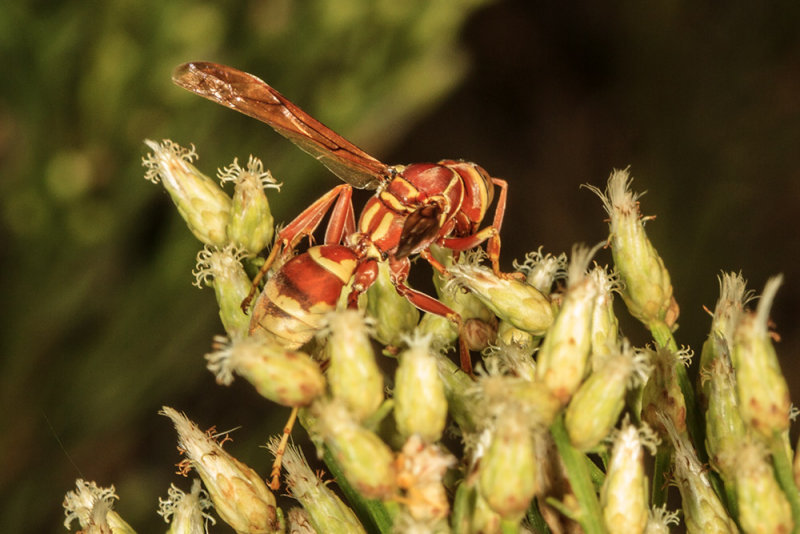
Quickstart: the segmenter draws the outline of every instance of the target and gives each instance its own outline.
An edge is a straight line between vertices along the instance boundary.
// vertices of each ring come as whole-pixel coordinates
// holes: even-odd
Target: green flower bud
[[[630,191],[631,178],[626,170],[615,170],[609,178],[605,193],[595,186],[585,186],[600,197],[610,218],[610,239],[615,266],[619,273],[622,284],[622,297],[632,315],[648,326],[655,322],[673,326],[677,320],[679,309],[675,300],[669,274],[656,250],[648,238],[644,229],[644,222],[648,219],[641,216],[638,201],[640,194],[635,194]]]
[[[272,401],[285,406],[304,406],[325,392],[325,379],[317,363],[305,353],[284,348],[279,344],[258,338],[245,338],[229,342],[223,337],[216,337],[215,342],[215,351],[206,355],[208,369],[216,375],[217,384],[229,385],[233,380],[233,371],[248,380],[262,396]]]
[[[489,269],[468,261],[467,262],[454,264],[449,270],[453,277],[448,283],[460,285],[469,289],[484,305],[501,319],[507,321],[516,327],[536,335],[542,335],[553,322],[553,313],[549,299],[533,287],[516,279],[498,277]]]
[[[736,525],[730,517],[722,503],[712,487],[708,477],[707,468],[701,464],[685,433],[679,434],[670,418],[658,412],[657,417],[661,426],[669,437],[673,447],[673,476],[680,493],[687,532],[728,534],[738,532]]]
[[[238,533],[270,533],[282,531],[277,512],[275,497],[261,478],[254,470],[231,456],[215,441],[201,430],[184,415],[169,407],[164,406],[160,414],[170,418],[174,424],[178,434],[179,447],[183,450],[188,464],[199,474],[221,519],[227,523]]]
[[[458,337],[459,334],[457,326],[450,320],[442,316],[429,313],[425,313],[422,318],[419,324],[418,330],[421,335],[426,335],[431,337],[431,345],[436,350],[443,350],[452,345]]]
[[[219,309],[219,315],[226,332],[231,339],[240,339],[247,336],[250,322],[250,317],[241,310],[241,303],[249,293],[251,286],[251,282],[240,261],[246,254],[233,245],[229,244],[223,250],[206,246],[197,254],[196,267],[193,273],[195,277],[194,285],[201,289],[203,284],[211,285],[214,289]]]
[[[474,389],[474,382],[472,378],[450,359],[436,349],[433,353],[437,363],[439,376],[444,386],[445,395],[448,403],[449,414],[464,433],[476,432],[479,418],[478,414],[479,406],[476,397],[472,393]]]
[[[660,347],[655,350],[646,350],[653,369],[642,393],[642,420],[659,433],[662,437],[666,436],[666,431],[661,423],[661,416],[665,415],[669,418],[677,432],[682,435],[686,435],[686,407],[685,400],[679,385],[676,369],[676,365],[681,364],[688,365],[691,359],[691,351],[687,349],[675,353],[664,347]]]
[[[384,385],[383,376],[377,364],[366,324],[361,313],[355,310],[348,309],[333,312],[326,317],[327,326],[320,331],[318,337],[327,339],[326,353],[330,362],[326,373],[333,397],[342,401],[358,421],[362,421],[374,413],[384,400]]]
[[[491,346],[482,353],[486,367],[495,367],[500,371],[531,381],[536,380],[536,365],[532,355],[537,344],[534,337],[527,333],[512,326],[508,323],[501,321],[498,331],[496,346]]]
[[[705,414],[706,426],[706,447],[711,465],[721,476],[726,486],[731,487],[738,459],[735,454],[746,434],[746,429],[740,413],[736,391],[736,380],[728,354],[724,352],[717,355],[701,373],[708,395],[707,403],[708,407]],[[719,346],[724,347],[724,341],[720,341]]]
[[[409,515],[420,528],[426,526],[435,532],[441,521],[448,517],[450,509],[447,493],[443,481],[446,471],[456,464],[456,458],[435,445],[423,442],[419,435],[412,435],[405,443],[396,461],[398,487],[403,491],[402,502]],[[407,529],[398,531],[407,532]]]
[[[619,324],[613,308],[613,292],[618,290],[618,282],[616,275],[608,273],[604,267],[596,266],[588,275],[594,277],[598,292],[594,305],[591,330],[591,353],[593,358],[613,350],[618,345],[619,333]]]
[[[113,485],[107,488],[98,487],[95,482],[87,482],[79,478],[76,482],[77,489],[67,493],[63,502],[66,518],[63,525],[69,530],[73,520],[77,519],[81,527],[86,534],[135,534],[135,530],[121,518],[119,514],[112,510],[113,502],[119,499]]]
[[[735,484],[739,515],[739,521],[743,531],[750,533],[788,533],[793,531],[794,524],[790,506],[783,491],[775,478],[772,465],[767,459],[767,452],[759,442],[747,439],[740,442],[733,462],[735,473]]]
[[[504,375],[494,375],[481,378],[478,383],[480,400],[473,409],[483,412],[482,418],[493,417],[503,417],[508,410],[522,412],[528,425],[533,428],[548,428],[561,408],[561,403],[545,384],[517,377]]]
[[[520,411],[507,410],[503,416],[496,419],[491,433],[490,444],[481,458],[478,470],[480,495],[485,499],[490,508],[506,520],[519,521],[523,516],[536,492],[537,486],[537,466],[534,450],[534,440],[529,426]]]
[[[573,248],[572,261],[569,268],[568,286],[560,309],[552,326],[545,336],[537,357],[537,378],[545,384],[565,406],[588,372],[587,365],[591,348],[592,320],[598,289],[595,278],[585,274],[585,270],[596,249],[590,250],[580,245]]]
[[[262,161],[250,155],[246,170],[240,167],[236,158],[232,164],[218,172],[218,177],[221,183],[234,182],[234,193],[230,213],[230,219],[228,229],[228,237],[232,243],[253,255],[258,254],[271,243],[274,232],[274,222],[267,197],[265,193],[265,188],[273,188],[279,190],[280,186],[268,171],[264,171]]]
[[[747,425],[769,440],[774,432],[784,432],[789,426],[790,399],[787,385],[783,375],[773,346],[768,328],[769,314],[776,292],[782,281],[782,276],[776,276],[769,280],[760,299],[755,313],[749,312],[742,315],[734,333],[734,342],[731,358],[736,373],[740,412]]]
[[[354,488],[368,498],[388,499],[394,495],[396,487],[396,476],[393,452],[377,434],[361,426],[353,417],[343,402],[334,401],[319,401],[311,405],[312,415],[315,419],[314,430],[322,439],[341,468],[345,477]]]
[[[710,368],[712,362],[723,353],[729,360],[731,347],[733,347],[733,335],[745,305],[752,297],[752,291],[746,290],[746,282],[740,274],[732,273],[724,273],[719,277],[720,291],[720,296],[715,306],[710,333],[702,348],[700,360],[701,378],[704,371]],[[706,381],[700,386],[706,400],[709,395],[710,382]]]
[[[474,294],[452,283],[438,271],[434,270],[433,277],[433,283],[440,301],[458,313],[465,320],[474,319],[489,322],[495,319],[494,313]],[[433,257],[438,261],[449,271],[455,265],[469,264],[477,261],[484,256],[482,250],[466,253],[461,253],[456,262],[450,249],[432,245],[431,250]]]
[[[650,513],[649,507],[648,479],[645,473],[644,458],[644,447],[648,448],[654,454],[658,439],[646,425],[640,429],[626,421],[621,429],[614,435],[611,456],[600,496],[603,518],[608,532],[638,534],[644,533]]]
[[[412,331],[419,321],[420,311],[406,298],[400,295],[395,288],[390,277],[390,269],[387,261],[378,262],[378,277],[367,292],[367,299],[366,312],[374,321],[373,335],[381,344],[397,346],[402,343],[402,336]]]
[[[395,377],[394,398],[394,417],[401,436],[406,439],[415,434],[420,436],[424,442],[431,443],[440,440],[446,424],[448,407],[443,384],[439,376],[437,364],[430,347],[431,337],[417,334],[407,340],[409,348],[402,353]]]
[[[168,498],[164,500],[159,498],[159,508],[158,512],[170,526],[166,534],[201,534],[206,531],[206,523],[216,524],[216,520],[206,510],[212,507],[208,494],[203,490],[199,479],[193,479],[191,492],[187,494],[172,484],[168,491]]]
[[[298,501],[306,512],[308,520],[313,527],[312,532],[337,534],[364,533],[364,528],[351,508],[342,501],[309,466],[305,457],[300,449],[290,443],[286,448],[283,456],[282,465],[286,472],[286,478],[288,489],[292,497]],[[276,438],[269,441],[268,449],[275,455],[278,450],[280,439]]]
[[[514,261],[514,268],[522,273],[526,274],[526,282],[538,290],[544,295],[549,296],[554,282],[557,280],[566,278],[568,261],[566,254],[561,254],[557,256],[548,253],[543,255],[540,248],[535,252],[531,252],[526,255],[524,262],[520,264]]]
[[[597,366],[594,371],[579,388],[570,402],[565,413],[565,426],[573,446],[582,451],[590,450],[609,434],[614,427],[624,407],[626,391],[643,383],[650,371],[650,366],[646,355],[635,350],[625,341],[622,346],[617,348],[613,353],[597,357]]]
[[[159,144],[151,140],[145,140],[145,144],[154,152],[143,159],[143,163],[147,170],[145,178],[154,183],[161,182],[169,194],[193,234],[203,243],[221,248],[228,244],[227,230],[231,207],[231,199],[212,179],[203,174],[191,163],[197,156],[193,147],[188,150],[166,139]]]

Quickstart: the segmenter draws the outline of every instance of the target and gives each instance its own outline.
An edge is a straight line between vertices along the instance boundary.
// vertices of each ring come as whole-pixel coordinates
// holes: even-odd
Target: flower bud
[[[326,374],[333,397],[342,401],[358,421],[362,421],[374,413],[384,400],[384,385],[383,376],[377,364],[365,321],[361,313],[355,310],[348,309],[332,312],[326,317],[327,325],[317,336],[321,338],[327,337],[326,353],[330,362]]]
[[[670,525],[678,525],[679,523],[678,513],[676,511],[668,512],[666,509],[666,505],[663,506],[651,508],[645,532],[645,534],[668,534],[671,532]]]
[[[655,415],[673,445],[673,476],[681,496],[686,527],[688,532],[719,533],[725,533],[738,532],[736,525],[729,515],[713,488],[708,477],[707,468],[701,464],[685,433],[679,434],[671,420],[663,414],[659,413]]]
[[[744,532],[788,533],[793,531],[794,523],[790,506],[783,491],[775,478],[772,465],[767,459],[767,453],[761,444],[751,439],[739,442],[733,463],[735,474],[735,484],[739,515],[738,519]]]
[[[565,406],[588,372],[587,365],[591,348],[592,318],[598,290],[595,278],[585,274],[585,270],[596,249],[592,250],[577,245],[573,250],[572,259],[569,269],[568,286],[560,309],[540,348],[537,358],[537,378],[544,383]]]
[[[747,425],[769,440],[774,432],[784,432],[789,426],[790,399],[787,384],[783,375],[773,346],[768,328],[769,314],[776,292],[782,281],[782,276],[775,276],[767,282],[758,304],[756,312],[748,312],[743,314],[734,332],[734,344],[731,356],[732,363],[736,373],[740,412]]]
[[[236,158],[232,164],[218,172],[218,177],[221,183],[234,182],[234,194],[232,200],[228,230],[228,237],[232,243],[253,255],[258,254],[271,243],[274,232],[274,222],[267,197],[265,193],[265,188],[274,188],[279,190],[280,186],[268,171],[264,171],[262,161],[250,155],[246,170],[240,167]]]
[[[446,424],[448,407],[443,384],[439,376],[437,364],[430,347],[431,336],[416,334],[410,338],[406,338],[409,347],[400,356],[400,361],[395,375],[394,398],[394,417],[401,436],[406,439],[415,434],[420,436],[424,442],[431,443],[440,439]]]
[[[609,434],[614,427],[624,407],[626,391],[643,383],[650,371],[650,366],[646,355],[633,349],[626,340],[623,345],[609,354],[598,356],[596,369],[579,388],[570,402],[565,413],[565,426],[573,446],[582,451],[590,450]]]
[[[631,179],[627,169],[613,171],[604,193],[594,186],[586,186],[600,197],[610,218],[610,239],[615,266],[620,275],[622,286],[621,294],[631,314],[648,326],[654,323],[663,323],[671,327],[676,323],[679,311],[674,296],[669,274],[661,258],[646,235],[644,223],[647,218],[643,218],[639,210],[638,198],[642,195],[630,191]]]
[[[686,434],[686,407],[685,400],[678,381],[676,366],[680,364],[688,365],[691,359],[691,352],[687,349],[674,353],[669,348],[659,347],[655,351],[647,349],[646,353],[653,367],[649,378],[643,389],[641,402],[642,408],[642,420],[659,433],[662,437],[666,437],[666,431],[661,422],[661,417],[665,415],[669,418],[677,432],[682,436]]]
[[[231,206],[231,199],[214,181],[202,173],[191,163],[197,156],[193,148],[188,150],[166,139],[159,144],[151,140],[145,140],[145,144],[154,152],[143,159],[143,163],[147,170],[145,178],[154,183],[161,182],[169,194],[193,234],[203,243],[221,248],[228,244],[227,230]]]
[[[170,418],[174,424],[178,434],[178,442],[186,457],[186,462],[198,472],[210,496],[219,516],[236,531],[242,533],[249,532],[270,533],[282,531],[277,512],[275,497],[260,477],[254,470],[231,456],[215,441],[202,431],[184,415],[169,407],[164,406],[160,414]]]
[[[63,502],[66,518],[63,525],[69,530],[73,520],[77,519],[85,534],[135,534],[134,529],[121,518],[118,513],[112,510],[113,501],[118,499],[113,485],[107,488],[98,487],[95,482],[87,482],[80,478],[76,482],[77,489],[67,493]]]
[[[648,478],[645,473],[644,456],[644,448],[648,447],[654,454],[658,439],[646,425],[640,429],[626,421],[614,437],[610,461],[600,495],[603,518],[608,532],[638,534],[643,533],[648,522],[649,510]]]
[[[341,500],[309,466],[305,457],[300,449],[289,443],[284,452],[282,465],[286,472],[286,479],[289,492],[303,507],[313,528],[313,532],[337,534],[361,533],[365,531],[352,509]],[[276,438],[270,441],[268,448],[274,455],[277,451],[280,440]]]
[[[402,500],[409,514],[415,521],[430,525],[434,525],[448,516],[450,508],[447,494],[443,481],[445,474],[449,468],[455,465],[457,459],[435,445],[423,442],[419,435],[412,435],[405,443],[396,461],[398,486],[403,492]]]
[[[516,328],[507,323],[501,321],[495,346],[491,346],[483,352],[484,363],[487,368],[491,366],[495,367],[500,371],[523,379],[527,381],[534,381],[536,377],[536,364],[532,356],[535,346],[525,336],[531,335]]]
[[[427,335],[431,337],[431,345],[437,350],[444,350],[455,342],[459,334],[457,326],[451,320],[436,314],[428,313],[424,313],[418,328],[419,333],[423,335]]]
[[[187,494],[172,484],[168,491],[168,498],[164,500],[159,498],[159,508],[158,512],[170,526],[166,534],[201,534],[205,532],[207,521],[216,524],[216,520],[205,510],[213,507],[207,493],[203,490],[199,479],[193,479],[191,492]]]
[[[519,264],[514,260],[514,268],[526,275],[526,282],[538,290],[544,295],[549,296],[554,282],[557,280],[566,278],[568,261],[566,254],[561,254],[557,256],[548,253],[543,255],[540,248],[535,252],[531,252],[527,254],[523,263]]]
[[[334,401],[319,401],[311,405],[311,414],[315,419],[313,431],[320,436],[341,468],[346,479],[354,488],[368,498],[388,499],[395,493],[396,483],[396,476],[393,453],[377,434],[361,426],[353,417],[342,402]]]
[[[374,320],[374,336],[381,344],[397,346],[402,343],[402,336],[412,331],[419,321],[420,312],[409,300],[398,293],[391,281],[389,263],[381,260],[378,264],[378,277],[368,290],[366,310],[368,316]]]
[[[325,380],[317,363],[309,356],[302,352],[289,350],[276,343],[261,338],[245,338],[228,342],[225,338],[217,337],[215,341],[215,351],[206,355],[209,370],[214,373],[219,384],[228,385],[232,382],[234,371],[251,383],[262,396],[272,401],[285,406],[305,406],[325,391]]]
[[[532,434],[520,411],[509,410],[502,416],[497,418],[491,433],[490,445],[480,460],[479,471],[479,485],[480,493],[486,501],[490,508],[506,520],[519,521],[523,516],[536,492],[537,484],[537,466],[534,450],[534,442]]]
[[[549,299],[533,287],[516,279],[498,277],[489,269],[469,261],[455,264],[448,270],[453,276],[449,284],[457,284],[467,288],[490,310],[501,319],[507,321],[516,327],[536,335],[542,335],[553,322],[553,313]]]
[[[230,243],[223,249],[212,248],[206,245],[197,255],[196,269],[192,272],[195,277],[195,286],[201,288],[202,284],[211,285],[214,289],[219,309],[219,315],[226,332],[231,339],[240,339],[247,336],[250,322],[250,317],[241,310],[241,303],[247,296],[251,288],[251,282],[241,263],[241,260],[246,254]]]
[[[480,390],[480,408],[474,407],[486,413],[486,417],[502,417],[508,411],[518,411],[522,413],[527,424],[532,428],[546,428],[550,426],[561,408],[561,404],[546,385],[540,382],[532,381],[517,377],[501,375],[481,377],[478,383]]]
[[[739,460],[735,454],[746,434],[746,428],[740,414],[736,390],[736,380],[728,354],[724,351],[715,357],[706,368],[701,371],[708,397],[705,416],[706,424],[706,447],[711,465],[720,475],[726,486],[732,487],[736,466]],[[724,347],[724,342],[720,341],[720,347]]]
[[[613,292],[618,290],[618,281],[615,274],[609,274],[604,267],[595,266],[588,275],[595,278],[595,283],[598,289],[597,296],[595,300],[591,324],[591,353],[593,358],[611,351],[618,345],[619,331],[619,324],[613,308]]]
[[[716,303],[709,335],[702,348],[700,362],[701,378],[703,375],[703,371],[709,369],[713,361],[723,353],[729,360],[731,347],[733,347],[733,336],[735,328],[739,321],[745,305],[752,297],[752,291],[746,291],[746,282],[740,273],[723,273],[719,278],[720,296]],[[707,400],[709,393],[710,382],[706,381],[700,386],[704,396]]]

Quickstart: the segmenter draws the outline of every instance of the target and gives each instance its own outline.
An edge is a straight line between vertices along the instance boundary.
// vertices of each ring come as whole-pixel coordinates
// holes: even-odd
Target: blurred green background
[[[398,163],[462,157],[477,162],[511,185],[503,239],[503,265],[544,244],[544,251],[562,252],[578,241],[593,243],[606,237],[600,201],[579,184],[603,185],[611,169],[630,165],[645,213],[658,216],[646,227],[671,272],[682,313],[677,341],[699,349],[710,321],[701,307],[715,305],[719,270],[740,270],[759,292],[768,276],[781,271],[787,276],[773,311],[784,369],[798,396],[800,210],[800,9],[799,3],[621,2],[609,7],[574,1],[569,8],[543,2],[464,0],[377,0],[208,2],[125,0],[9,3],[0,17],[0,47],[4,73],[0,91],[0,271],[3,434],[0,443],[0,532],[62,532],[60,502],[78,476],[117,487],[122,515],[142,532],[159,531],[164,525],[154,511],[171,480],[189,486],[171,472],[178,459],[172,426],[155,412],[165,403],[185,411],[202,426],[243,427],[227,449],[265,474],[271,459],[258,445],[279,428],[286,413],[264,402],[241,380],[228,389],[216,386],[201,357],[220,331],[212,292],[193,289],[191,271],[198,248],[163,190],[142,180],[143,138],[169,138],[184,145],[195,143],[205,173],[253,153],[285,184],[280,195],[271,195],[276,220],[286,221],[338,180],[264,125],[178,89],[170,83],[170,69],[183,61],[205,59],[234,65],[262,77],[316,117],[384,161]],[[638,325],[627,324],[624,331],[638,343],[647,341]]]

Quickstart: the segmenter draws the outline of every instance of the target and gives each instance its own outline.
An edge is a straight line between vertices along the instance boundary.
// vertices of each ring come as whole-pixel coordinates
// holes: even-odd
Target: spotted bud
[[[733,463],[735,475],[735,486],[739,514],[738,518],[744,532],[788,533],[793,531],[794,523],[790,506],[783,491],[775,478],[772,463],[768,461],[767,452],[761,443],[750,438],[739,442]]]
[[[267,534],[282,531],[277,511],[275,497],[261,478],[254,470],[230,455],[213,439],[203,432],[184,415],[165,405],[160,413],[171,419],[177,431],[179,445],[186,456],[187,466],[195,469],[201,478],[221,519],[239,533],[256,532]]]
[[[789,425],[790,400],[787,383],[781,371],[768,327],[769,313],[782,277],[776,276],[768,280],[755,312],[744,313],[737,324],[734,334],[734,342],[731,358],[736,375],[740,411],[747,425],[767,439],[772,439],[773,433],[785,431]]]
[[[681,496],[686,527],[688,532],[695,532],[728,534],[739,531],[731,518],[711,485],[706,467],[699,461],[695,452],[685,433],[679,434],[671,420],[663,414],[656,414],[660,424],[671,443],[673,448],[673,477]]]

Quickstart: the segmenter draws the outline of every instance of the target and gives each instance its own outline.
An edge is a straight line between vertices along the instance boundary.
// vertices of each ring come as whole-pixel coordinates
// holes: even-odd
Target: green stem
[[[790,504],[794,521],[794,528],[793,533],[797,534],[800,530],[800,494],[794,480],[792,465],[790,460],[787,455],[783,439],[781,432],[774,432],[770,445],[776,477],[786,496]]]
[[[663,506],[666,502],[667,495],[666,474],[670,470],[671,448],[663,444],[657,448],[653,470],[652,491],[652,505],[655,507]]]
[[[586,461],[586,456],[571,445],[563,420],[563,415],[559,415],[551,426],[550,430],[564,465],[571,486],[579,506],[579,511],[575,518],[579,523],[586,534],[607,534],[605,529],[600,506]]]
[[[535,532],[542,534],[550,534],[551,532],[539,509],[539,503],[538,505],[539,498],[535,498],[532,502],[526,514],[526,519]]]

